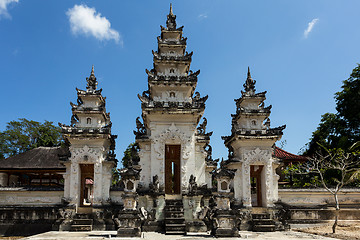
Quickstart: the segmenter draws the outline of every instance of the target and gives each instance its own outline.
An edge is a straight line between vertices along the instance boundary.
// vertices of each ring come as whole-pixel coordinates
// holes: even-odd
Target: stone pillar
[[[93,205],[101,205],[102,203],[102,197],[103,199],[102,192],[103,185],[102,178],[102,164],[100,163],[95,163],[94,166],[94,196]]]
[[[246,207],[251,207],[251,195],[250,176],[250,165],[248,164],[243,164],[243,166],[241,170],[242,174],[242,198],[243,206]]]
[[[272,196],[273,194],[272,192],[276,189],[273,189],[273,181],[272,168],[272,164],[273,163],[269,162],[264,165],[265,170],[264,176],[265,184],[262,186],[265,186],[262,192],[265,196],[266,201],[265,203],[265,207],[273,207],[273,200]]]
[[[69,196],[70,204],[75,205],[79,205],[79,200],[80,182],[79,184],[81,171],[78,163],[72,163],[70,169],[71,167],[70,180],[69,182],[70,194]]]
[[[0,175],[0,186],[7,186],[8,182],[8,174],[6,173],[1,172]]]
[[[102,177],[102,197],[103,203],[105,203],[107,204],[110,197],[110,192],[111,180],[112,174],[111,169],[113,165],[112,163],[104,162],[101,164],[103,165],[102,170],[103,170]]]

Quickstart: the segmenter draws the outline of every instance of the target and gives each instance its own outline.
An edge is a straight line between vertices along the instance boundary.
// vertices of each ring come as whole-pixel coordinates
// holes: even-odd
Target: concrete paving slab
[[[199,240],[216,239],[208,234],[190,233],[184,236],[178,235],[167,235],[159,233],[151,232],[147,232],[143,233],[141,238],[120,238],[116,237],[116,231],[102,231],[80,232],[65,232],[52,231],[28,237],[22,239],[37,240],[48,240],[77,239],[98,240],[102,239],[123,240],[127,239],[132,240],[182,240],[180,239],[188,240]],[[221,240],[228,240],[243,239],[254,240],[252,239],[261,240],[284,240],[307,239],[335,240],[333,238],[329,238],[316,235],[299,232],[292,231],[280,232],[272,232],[264,233],[245,231],[240,231],[240,237],[234,238],[215,238]]]

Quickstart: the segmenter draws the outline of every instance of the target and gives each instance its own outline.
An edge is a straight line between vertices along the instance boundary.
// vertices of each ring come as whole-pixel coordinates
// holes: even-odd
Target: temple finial
[[[97,87],[98,82],[97,84],[96,78],[94,72],[94,65],[92,65],[92,68],[91,73],[89,77],[90,78],[86,78],[87,82],[87,91],[95,91]]]
[[[170,8],[169,15],[173,15],[172,4],[171,2],[170,4]]]
[[[176,30],[176,15],[173,14],[172,5],[170,2],[170,11],[168,15],[167,14],[167,19],[166,23],[168,31],[169,30]]]
[[[243,85],[246,93],[250,95],[254,95],[255,93],[255,85],[256,81],[252,79],[249,66],[248,65],[248,69],[247,78],[245,84]]]

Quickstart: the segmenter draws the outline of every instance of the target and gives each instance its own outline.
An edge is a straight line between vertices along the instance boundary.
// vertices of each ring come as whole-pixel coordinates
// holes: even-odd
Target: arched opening
[[[126,186],[127,190],[132,191],[134,188],[134,183],[130,180],[128,181],[127,182]]]
[[[171,98],[175,98],[175,92],[170,92],[170,96]]]
[[[91,123],[91,118],[87,118],[87,124],[90,125]]]
[[[228,189],[228,185],[226,181],[222,181],[221,184],[220,188],[221,186],[221,190],[226,191]]]
[[[175,71],[175,70],[171,68],[170,71],[170,73],[174,73]]]

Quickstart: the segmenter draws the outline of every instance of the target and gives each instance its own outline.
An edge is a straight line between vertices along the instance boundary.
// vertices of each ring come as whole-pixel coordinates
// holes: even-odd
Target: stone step
[[[171,235],[185,235],[186,231],[185,233],[185,229],[184,231],[166,231],[166,233],[164,234]]]
[[[70,231],[77,232],[88,231],[92,231],[92,225],[72,225]]]
[[[183,211],[183,206],[165,206],[165,210],[168,211]]]
[[[117,237],[141,237],[141,229],[139,228],[119,228],[117,231]]]
[[[72,225],[92,225],[93,223],[93,219],[74,219],[72,223]]]
[[[252,219],[271,219],[270,214],[266,213],[264,214],[252,214]]]
[[[182,200],[166,200],[166,206],[174,206],[174,207],[178,206],[182,207],[183,205],[183,204]]]
[[[86,213],[77,213],[75,216],[76,219],[90,219],[90,215]]]
[[[165,216],[166,220],[168,218],[184,218],[184,212],[182,211],[177,211],[169,212],[165,211]]]
[[[165,224],[183,224],[185,223],[185,219],[183,218],[165,218]]]
[[[170,226],[166,225],[165,230],[166,233],[173,232],[185,232],[186,228],[186,226],[184,225],[174,225]]]
[[[254,225],[252,229],[252,231],[257,232],[274,232],[275,230],[275,225]]]
[[[254,226],[255,225],[275,225],[275,224],[274,220],[270,219],[254,219],[252,221]]]

